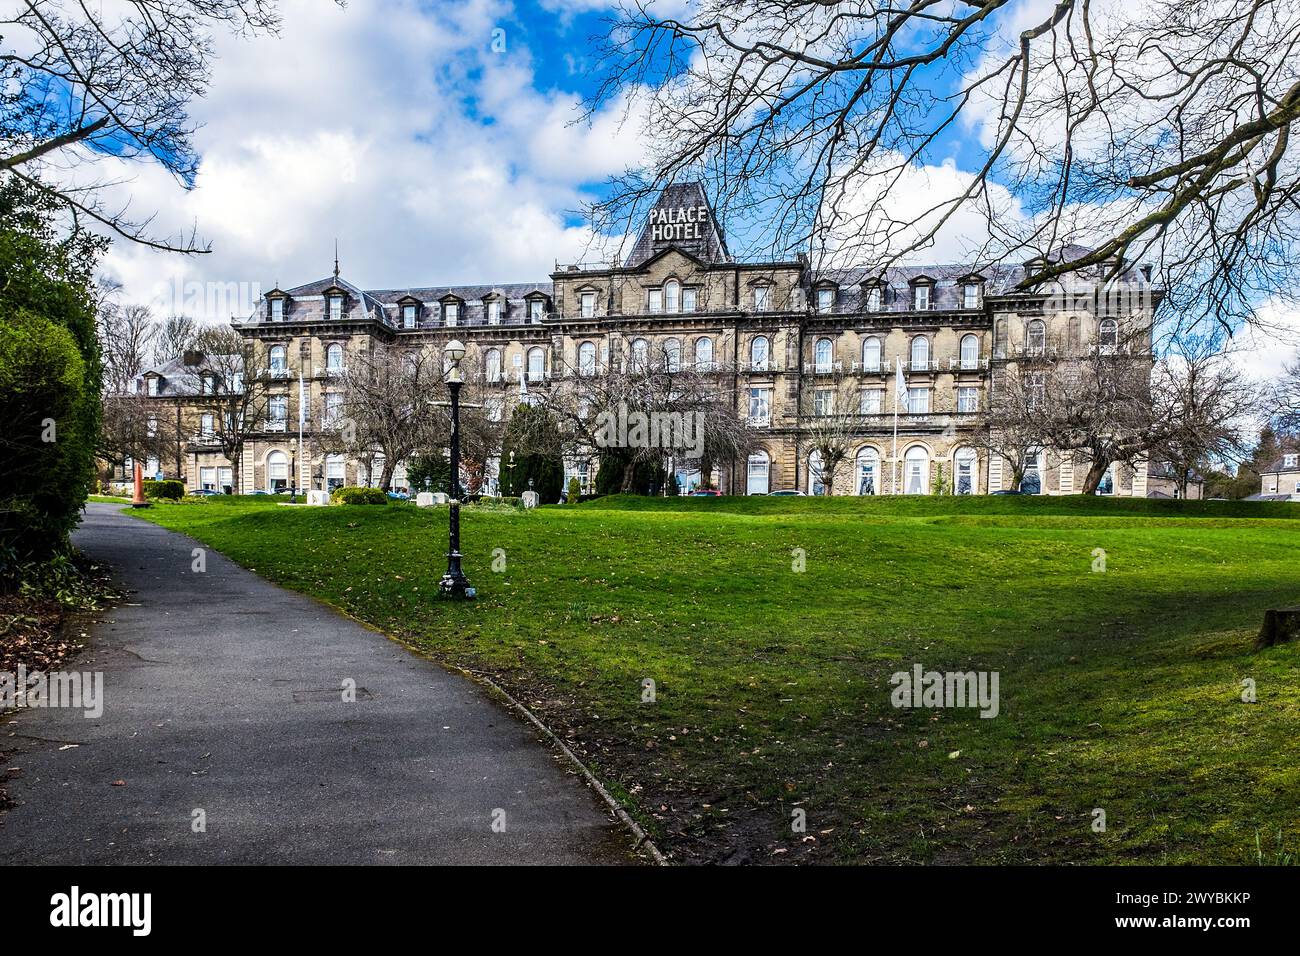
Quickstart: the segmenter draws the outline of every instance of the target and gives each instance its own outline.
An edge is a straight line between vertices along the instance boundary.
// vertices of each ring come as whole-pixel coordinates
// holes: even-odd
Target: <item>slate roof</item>
[[[685,239],[668,242],[652,240],[653,228],[650,213],[637,241],[625,261],[625,267],[637,267],[669,247],[675,247],[707,263],[728,262],[732,259],[701,182],[670,184],[662,191],[651,212],[706,206],[710,210],[703,236],[699,239]]]
[[[401,300],[411,296],[422,304],[419,328],[441,327],[439,304],[450,294],[463,300],[460,325],[487,325],[486,297],[495,294],[505,300],[506,306],[502,319],[503,325],[523,322],[526,314],[526,297],[535,291],[550,299],[554,289],[550,280],[541,282],[401,288],[378,290],[364,290],[342,278],[330,276],[286,290],[289,301],[285,318],[289,321],[312,321],[325,319],[328,306],[323,294],[335,285],[347,292],[344,320],[361,320],[378,316],[386,323],[395,327],[401,324]],[[256,322],[265,321],[266,304],[262,302],[248,320]]]
[[[1282,454],[1260,470],[1260,474],[1273,473],[1279,473],[1283,472],[1288,473],[1300,471],[1300,459],[1298,459],[1297,464],[1287,467],[1285,464],[1285,455],[1296,455],[1300,456],[1300,450],[1294,449],[1285,449]]]
[[[144,381],[146,376],[155,374],[161,377],[156,397],[184,397],[202,395],[200,376],[207,366],[205,362],[195,366],[186,365],[182,356],[164,363],[143,369],[138,379],[138,394],[146,396],[147,390]]]
[[[886,288],[880,311],[912,311],[912,280],[924,277],[934,280],[930,296],[932,310],[941,311],[961,308],[961,281],[974,274],[984,278],[984,296],[1010,295],[1025,276],[1024,263],[1003,262],[980,268],[967,264],[934,264],[890,267],[882,274],[878,270],[862,268],[829,269],[809,274],[809,287],[814,288],[823,281],[829,280],[838,286],[835,312],[853,312],[865,309],[867,290],[862,284],[883,278]],[[1084,247],[1069,245],[1051,258],[1052,262],[1076,258],[1091,251]],[[1086,279],[1100,279],[1102,267],[1095,267],[1090,270],[1082,270],[1079,277]],[[1123,271],[1122,277],[1134,277],[1138,273],[1135,266]]]

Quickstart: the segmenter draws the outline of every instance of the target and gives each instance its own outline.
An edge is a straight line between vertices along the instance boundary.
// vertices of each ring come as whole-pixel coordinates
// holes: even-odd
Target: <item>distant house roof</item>
[[[1300,450],[1295,449],[1285,450],[1280,455],[1260,470],[1260,474],[1287,472],[1295,472],[1300,471]],[[1286,462],[1288,456],[1296,456],[1297,460],[1295,464],[1288,466]]]

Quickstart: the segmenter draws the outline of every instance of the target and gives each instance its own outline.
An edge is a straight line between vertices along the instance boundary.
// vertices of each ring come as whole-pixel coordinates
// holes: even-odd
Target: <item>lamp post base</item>
[[[476,589],[470,585],[463,575],[457,579],[449,575],[444,575],[439,584],[439,598],[459,600],[476,598]]]

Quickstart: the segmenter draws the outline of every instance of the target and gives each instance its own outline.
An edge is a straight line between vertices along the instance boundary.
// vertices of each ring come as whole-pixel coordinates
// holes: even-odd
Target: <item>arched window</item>
[[[282,371],[287,368],[286,359],[286,348],[282,345],[273,345],[269,352],[270,369],[274,371]]]
[[[664,344],[664,366],[667,371],[672,372],[676,372],[680,370],[681,358],[681,349],[680,342],[675,338],[670,338]]]
[[[579,373],[583,375],[594,375],[596,368],[596,347],[593,343],[588,341],[580,344],[578,354]]]
[[[343,367],[343,348],[341,344],[333,343],[328,346],[326,350],[326,365],[328,370],[333,371],[340,371]]]
[[[904,459],[904,493],[909,494],[927,494],[929,489],[929,454],[923,446],[913,446],[907,450]]]
[[[808,494],[815,496],[822,496],[828,493],[825,481],[822,460],[819,452],[815,450],[808,456]]]
[[[1099,323],[1098,336],[1098,342],[1102,351],[1107,352],[1113,351],[1118,346],[1118,324],[1116,319],[1106,318]]]
[[[930,344],[928,339],[924,336],[917,336],[912,339],[911,346],[911,367],[913,371],[926,371],[929,367]]]
[[[748,456],[746,493],[750,495],[760,495],[767,494],[770,489],[770,459],[766,451],[760,450]]]
[[[829,338],[821,338],[816,341],[814,351],[815,372],[829,372],[832,366],[833,344]]]
[[[539,347],[535,347],[529,350],[528,355],[527,373],[529,381],[540,381],[544,379],[545,373],[545,354],[543,349]]]
[[[631,352],[632,364],[634,368],[643,369],[648,366],[649,358],[649,344],[647,340],[643,338],[638,338],[632,341]]]
[[[751,343],[751,367],[755,370],[767,370],[769,363],[769,340],[764,336],[755,336]]]
[[[485,370],[487,381],[492,382],[496,382],[500,381],[502,372],[501,353],[497,348],[489,348],[485,354]]]
[[[712,367],[713,355],[713,345],[711,339],[707,337],[699,337],[695,343],[695,363],[698,369],[708,370]]]
[[[979,341],[977,336],[973,334],[967,334],[961,339],[960,348],[960,364],[962,369],[974,369],[978,367],[979,361]]]
[[[673,313],[679,312],[681,308],[681,287],[679,282],[673,278],[664,283],[664,307],[666,312]]]
[[[974,493],[976,482],[977,457],[974,449],[968,447],[958,448],[954,455],[954,493],[960,495],[969,495]]]
[[[880,339],[874,336],[869,336],[862,343],[862,363],[864,371],[870,372],[879,370],[881,364],[882,350]]]
[[[1026,326],[1026,344],[1028,351],[1031,355],[1042,355],[1045,351],[1045,323],[1040,319],[1033,319]]]
[[[268,490],[272,492],[279,492],[288,488],[289,467],[287,455],[280,451],[272,451],[267,458],[267,480]]]
[[[864,447],[857,452],[855,470],[855,493],[859,495],[875,495],[880,493],[880,459],[879,454],[874,448]]]

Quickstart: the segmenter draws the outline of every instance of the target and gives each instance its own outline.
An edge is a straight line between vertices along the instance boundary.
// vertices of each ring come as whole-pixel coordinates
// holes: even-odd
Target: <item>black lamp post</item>
[[[290,475],[291,485],[291,495],[290,504],[296,504],[296,496],[297,490],[296,486],[298,478],[296,451],[291,452],[291,471]]]
[[[459,534],[459,515],[460,499],[459,476],[460,457],[459,440],[459,396],[462,380],[459,364],[465,353],[465,346],[457,340],[452,340],[443,348],[449,367],[446,380],[449,388],[451,413],[450,463],[449,544],[447,569],[439,583],[440,596],[453,599],[475,598],[476,591],[469,583],[462,570]]]

